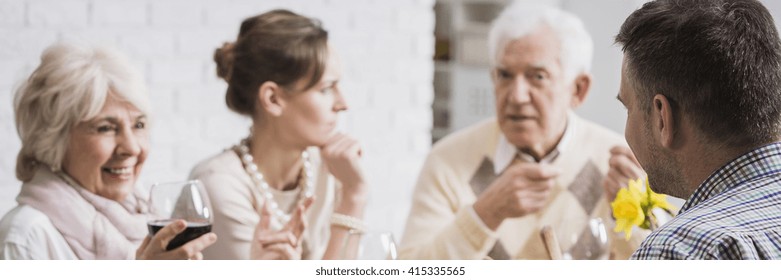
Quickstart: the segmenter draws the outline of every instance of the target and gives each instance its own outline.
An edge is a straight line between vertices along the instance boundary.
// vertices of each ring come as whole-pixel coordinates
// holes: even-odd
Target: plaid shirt
[[[739,157],[716,171],[703,182],[686,202],[675,218],[652,233],[632,256],[632,259],[781,259],[781,142],[761,147]]]

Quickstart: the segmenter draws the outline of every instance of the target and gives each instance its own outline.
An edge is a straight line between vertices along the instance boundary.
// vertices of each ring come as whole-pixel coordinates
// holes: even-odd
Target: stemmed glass
[[[357,239],[358,248],[354,259],[363,260],[395,260],[397,257],[397,247],[392,233],[381,231],[373,231],[363,232],[351,230],[345,238],[345,245],[342,251],[343,258],[348,258],[352,255],[349,251],[349,244],[354,243]]]
[[[568,221],[568,224],[563,226],[569,227],[555,233],[561,246],[562,258],[566,260],[605,260],[609,258],[610,250],[610,241],[607,228],[601,218],[590,218],[580,221]]]
[[[213,214],[209,198],[201,182],[197,180],[165,183],[156,183],[151,187],[150,196],[150,210],[152,218],[148,221],[148,226],[150,235],[154,235],[161,229],[172,222],[180,219],[187,221],[187,227],[183,232],[179,234],[167,245],[166,250],[170,250],[178,247],[211,231],[213,219]]]

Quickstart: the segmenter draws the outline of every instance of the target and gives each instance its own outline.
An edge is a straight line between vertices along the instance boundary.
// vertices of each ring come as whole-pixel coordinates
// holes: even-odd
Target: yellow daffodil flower
[[[629,180],[628,184],[626,188],[630,191],[634,198],[641,202],[647,201],[648,196],[646,191],[646,187],[643,184],[643,183],[642,179],[638,179],[634,180]]]
[[[666,200],[667,196],[665,195],[656,193],[651,190],[650,185],[647,178],[646,177],[645,183],[646,191],[649,195],[649,199],[651,207],[656,207],[672,211],[675,208]]]
[[[625,188],[620,189],[611,205],[613,215],[616,220],[615,232],[624,232],[626,240],[630,240],[632,228],[636,226],[646,229],[653,229],[657,226],[653,211],[654,208],[661,208],[667,210],[668,212],[673,211],[673,207],[667,200],[665,195],[652,192],[647,177],[644,181],[643,179],[630,180]]]
[[[629,240],[633,226],[638,226],[643,223],[645,219],[645,215],[640,204],[640,192],[631,190],[634,188],[621,188],[617,194],[615,200],[610,204],[613,210],[613,214],[616,220],[616,225],[614,229],[615,232],[625,231],[625,239]]]

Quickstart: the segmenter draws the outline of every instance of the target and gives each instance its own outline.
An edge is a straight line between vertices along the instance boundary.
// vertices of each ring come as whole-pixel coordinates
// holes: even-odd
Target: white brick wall
[[[143,182],[184,179],[195,163],[233,144],[246,135],[249,121],[228,111],[224,103],[225,83],[215,77],[214,64],[211,59],[214,49],[237,35],[239,23],[246,17],[274,8],[286,8],[321,19],[343,60],[344,74],[343,83],[350,109],[342,118],[342,128],[362,141],[366,151],[365,165],[372,184],[371,201],[367,214],[369,225],[377,229],[391,230],[400,235],[409,207],[411,191],[419,169],[429,148],[431,122],[433,30],[433,0],[384,1],[378,0],[264,0],[141,0],[137,1],[103,0],[0,0],[0,148],[0,215],[13,207],[20,184],[14,177],[15,158],[20,145],[14,126],[11,106],[13,88],[37,65],[41,50],[58,39],[77,39],[114,44],[127,53],[144,73],[152,98],[155,121],[152,132],[152,151],[145,167]]]
[[[20,27],[24,25],[24,17],[25,7],[24,2],[20,1],[8,0],[0,1],[0,25],[12,27],[10,26]]]
[[[91,22],[94,26],[141,27],[145,26],[148,21],[147,6],[146,2],[142,1],[101,0],[93,2],[92,5]]]
[[[42,0],[40,1],[27,1],[28,8],[27,19],[27,23],[32,27],[55,28],[84,28],[88,26],[89,1],[85,0]]]

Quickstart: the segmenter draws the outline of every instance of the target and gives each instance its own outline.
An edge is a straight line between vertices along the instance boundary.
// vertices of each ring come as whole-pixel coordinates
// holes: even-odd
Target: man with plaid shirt
[[[771,15],[762,4],[754,0],[660,0],[647,3],[628,17],[615,40],[623,46],[624,58],[619,99],[628,110],[626,138],[638,160],[648,174],[651,187],[655,191],[687,199],[678,216],[651,234],[633,255],[632,259],[781,259],[781,117],[781,43]]]

